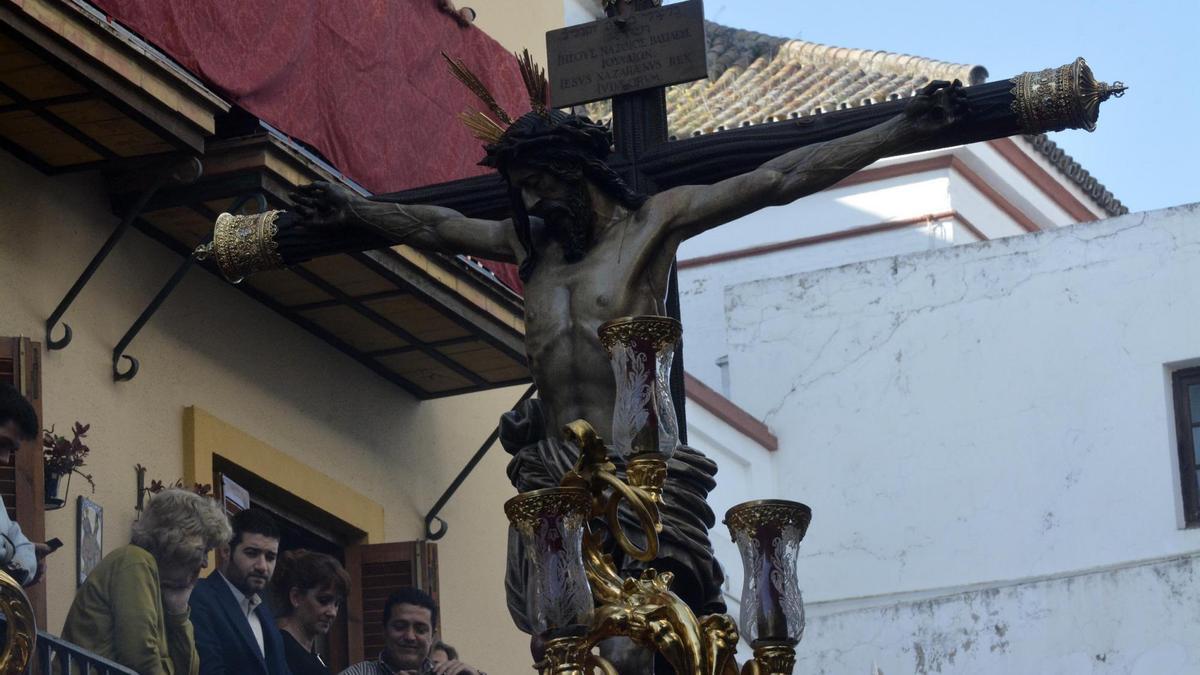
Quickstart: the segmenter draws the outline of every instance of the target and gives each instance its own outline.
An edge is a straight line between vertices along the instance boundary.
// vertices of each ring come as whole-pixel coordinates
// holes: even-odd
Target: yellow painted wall
[[[520,388],[421,402],[201,269],[193,270],[130,346],[129,353],[141,359],[142,370],[131,383],[111,382],[110,350],[181,260],[137,231],[129,231],[65,316],[76,332],[69,348],[43,354],[44,421],[64,429],[77,419],[93,426],[87,439],[94,453],[86,470],[95,474],[97,489],[91,497],[105,508],[105,553],[127,542],[136,499],[134,464],[148,466],[148,477],[169,480],[184,476],[185,409],[193,405],[243,434],[284,453],[289,460],[255,468],[285,473],[299,463],[327,475],[382,508],[382,536],[385,542],[420,538],[423,515],[521,392]],[[41,341],[44,320],[116,224],[97,173],[49,178],[0,150],[0,335],[27,335]],[[492,673],[525,673],[529,667],[528,639],[513,628],[504,603],[503,581],[506,523],[500,505],[514,492],[503,473],[507,455],[495,447],[443,513],[452,526],[439,545],[445,637],[468,658]],[[74,480],[69,507],[46,514],[47,537],[60,537],[67,545],[49,559],[48,628],[59,633],[75,589],[76,528],[74,499],[82,484]],[[287,483],[293,476],[266,474],[267,479]]]
[[[563,0],[454,0],[457,7],[469,6],[477,12],[476,25],[489,34],[510,51],[519,51],[528,48],[538,63],[546,64],[544,32],[563,26]]]

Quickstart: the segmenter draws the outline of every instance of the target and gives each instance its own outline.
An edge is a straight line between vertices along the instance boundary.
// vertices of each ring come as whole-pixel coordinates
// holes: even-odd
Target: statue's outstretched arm
[[[934,82],[914,97],[905,112],[874,127],[843,137],[798,148],[765,163],[757,169],[708,186],[682,186],[660,194],[652,208],[665,208],[670,210],[662,220],[673,233],[685,239],[768,206],[783,205],[826,188],[882,157],[902,154],[912,142],[958,121],[965,113],[965,97],[957,83]]]
[[[318,182],[298,188],[292,195],[297,218],[296,225],[326,234],[343,234],[349,238],[357,232],[367,231],[393,244],[406,244],[420,249],[455,254],[466,254],[500,261],[515,262],[512,227],[509,221],[494,221],[469,218],[452,209],[427,205],[410,205],[366,199],[341,186],[323,182]]]

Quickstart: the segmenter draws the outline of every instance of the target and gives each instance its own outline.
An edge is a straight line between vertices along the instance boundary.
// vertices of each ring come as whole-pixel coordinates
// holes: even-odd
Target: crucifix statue
[[[614,97],[617,162],[609,162],[615,143],[610,128],[548,106],[546,79],[526,53],[519,61],[533,111],[512,119],[460,63],[451,62],[454,73],[477,93],[488,110],[462,116],[486,148],[482,164],[499,172],[508,219],[479,218],[444,205],[403,203],[395,198],[365,198],[341,186],[322,181],[301,187],[293,194],[294,209],[279,217],[272,263],[289,264],[333,252],[403,244],[430,251],[467,255],[518,264],[524,287],[527,357],[539,396],[504,417],[500,439],[513,457],[507,474],[520,492],[556,485],[575,462],[577,450],[557,440],[560,428],[581,418],[601,430],[610,429],[615,388],[608,358],[596,334],[600,324],[620,316],[668,314],[668,291],[676,252],[683,241],[768,206],[786,204],[826,188],[880,158],[976,140],[1076,126],[1092,127],[1099,102],[1120,90],[1094,81],[1081,59],[1071,66],[1018,76],[1009,83],[964,88],[957,82],[933,82],[910,98],[819,123],[782,123],[668,144],[662,87]],[[670,461],[664,497],[658,569],[675,573],[676,591],[698,615],[723,611],[721,571],[712,554],[707,532],[716,522],[705,498],[714,485],[715,463],[685,445]],[[508,585],[511,611],[520,627],[529,628],[524,612],[521,558],[510,549]],[[610,13],[629,12],[628,2],[606,3]],[[641,564],[625,560],[625,572]]]
[[[505,220],[473,219],[446,207],[377,202],[337,185],[320,182],[301,187],[294,195],[294,216],[279,235],[280,254],[287,258],[290,245],[316,238],[369,231],[390,243],[517,263],[524,281],[527,355],[539,396],[507,416],[500,436],[514,457],[508,474],[520,492],[557,485],[575,459],[572,449],[555,442],[559,429],[577,419],[586,419],[598,429],[610,429],[615,390],[609,361],[596,335],[600,324],[619,316],[666,315],[668,279],[681,242],[768,206],[785,204],[828,187],[879,158],[897,154],[957,123],[967,111],[960,84],[934,81],[909,101],[902,113],[878,125],[847,136],[790,150],[754,169],[708,186],[679,186],[647,196],[634,190],[605,162],[613,142],[608,128],[583,117],[548,108],[535,86],[532,111],[513,120],[492,104],[491,115],[473,114],[472,127],[487,141],[485,165],[496,168],[508,185],[513,216]],[[700,613],[721,612],[721,570],[712,558],[707,532],[714,520],[705,500],[716,467],[699,452],[684,448],[671,461],[663,517],[662,556],[653,566],[675,572],[680,595]],[[521,559],[510,558],[510,569],[516,573]],[[524,603],[509,603],[517,615]],[[529,61],[522,61],[523,71],[533,72]],[[509,585],[519,595],[520,583]]]

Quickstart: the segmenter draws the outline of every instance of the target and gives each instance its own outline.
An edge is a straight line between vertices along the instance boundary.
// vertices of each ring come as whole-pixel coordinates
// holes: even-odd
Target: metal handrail
[[[25,672],[34,675],[137,675],[136,671],[99,656],[59,637],[39,630],[36,648],[37,656],[37,669],[31,663]]]
[[[21,672],[27,675],[137,675],[136,671],[104,658],[62,638],[43,631],[38,631],[33,656]],[[0,612],[0,636],[7,638],[7,618]]]

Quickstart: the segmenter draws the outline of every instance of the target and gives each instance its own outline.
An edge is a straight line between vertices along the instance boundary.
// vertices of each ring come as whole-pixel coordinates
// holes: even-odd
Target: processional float
[[[671,590],[672,575],[649,568],[636,578],[622,578],[612,560],[613,546],[631,558],[651,564],[656,559],[666,461],[679,444],[679,431],[669,385],[671,357],[682,333],[679,323],[664,316],[618,318],[602,326],[597,337],[609,353],[617,385],[611,445],[606,444],[586,420],[574,421],[563,430],[563,439],[581,449],[579,460],[558,487],[523,493],[503,505],[509,520],[524,542],[530,568],[528,601],[540,657],[535,666],[542,675],[616,674],[617,670],[594,651],[599,641],[620,635],[657,652],[681,675],[732,675],[738,671],[733,658],[741,635],[753,646],[753,658],[740,669],[744,675],[789,675],[795,666],[795,647],[804,633],[804,612],[797,572],[800,545],[811,519],[811,509],[797,502],[771,499],[743,503],[728,510],[724,521],[741,554],[744,572],[740,622],[722,614],[698,616]],[[974,124],[937,140],[938,147],[1026,133],[1040,133],[1071,128],[1095,129],[1100,102],[1124,92],[1124,85],[1098,82],[1082,58],[1070,64],[964,89]],[[194,251],[197,260],[211,259],[223,275],[235,284],[249,274],[285,267],[317,256],[388,245],[367,233],[341,248],[290,248],[286,257],[279,252],[279,238],[287,235],[287,211],[274,210],[251,215],[220,214],[211,240]],[[0,606],[7,618],[7,634],[0,655],[0,673],[23,673],[34,652],[36,633],[33,609],[17,582],[0,570]],[[903,101],[821,116],[847,135],[900,111]],[[797,144],[806,143],[801,126],[787,121],[759,126],[753,135],[758,139],[795,137]],[[616,517],[622,502],[636,514],[645,546],[637,546]],[[663,175],[689,163],[687,141],[682,141],[677,154],[659,159]],[[743,163],[766,151],[749,144],[741,154]],[[604,521],[613,537],[608,542],[591,526]],[[613,451],[625,458],[624,477],[609,457]],[[753,141],[748,135],[729,134],[731,143]]]
[[[529,566],[527,615],[533,618],[536,669],[543,675],[617,675],[615,667],[595,652],[600,641],[620,635],[658,653],[680,675],[737,675],[734,657],[740,637],[749,641],[754,656],[740,668],[743,675],[791,675],[806,621],[797,570],[799,548],[813,515],[805,504],[781,499],[752,500],[729,509],[724,521],[742,557],[744,576],[739,622],[724,614],[697,616],[671,589],[672,575],[648,568],[637,577],[621,577],[611,555],[617,548],[634,560],[651,563],[656,559],[667,460],[679,445],[680,436],[669,385],[671,358],[681,336],[681,324],[662,315],[617,318],[602,326],[597,337],[610,356],[617,389],[610,445],[583,419],[564,427],[562,439],[581,450],[578,462],[557,487],[522,493],[504,504],[506,516],[523,541]],[[1025,73],[1011,79],[963,88],[972,123],[933,140],[934,148],[1009,136],[1079,128],[1094,130],[1101,102],[1125,92],[1124,84],[1098,82],[1082,58],[1060,67]],[[282,268],[320,255],[385,246],[389,243],[365,232],[339,245],[321,243],[322,248],[289,247],[281,254],[279,241],[289,236],[289,212],[277,210],[248,215],[220,214],[211,241],[197,248],[195,256],[212,260],[226,278],[235,283],[256,272]],[[813,141],[805,135],[805,120],[791,120],[728,133],[732,151],[741,145],[739,157],[722,157],[727,168],[771,158],[781,139],[794,138],[797,146]],[[902,111],[904,100],[816,116],[837,127],[839,135],[854,133]],[[641,168],[658,171],[668,185],[673,171],[694,170],[696,158],[688,158],[691,139],[671,144],[674,153],[648,158]],[[617,518],[622,503],[636,515],[644,546],[638,546]],[[626,468],[622,477],[610,453],[621,455]],[[609,539],[592,527],[597,523],[606,523]]]

